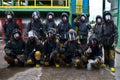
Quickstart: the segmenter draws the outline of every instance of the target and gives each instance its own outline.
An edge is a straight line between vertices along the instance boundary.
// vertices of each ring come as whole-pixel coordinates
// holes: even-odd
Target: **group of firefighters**
[[[118,37],[118,33],[117,28],[113,22],[111,13],[108,11],[104,11],[103,16],[104,17],[98,16],[100,15],[96,16],[96,22],[94,26],[93,27],[87,22],[87,18],[85,14],[81,14],[77,16],[74,20],[74,25],[78,28],[76,31],[72,29],[70,24],[69,23],[69,18],[67,13],[62,13],[61,15],[61,19],[60,23],[56,26],[55,20],[55,16],[53,12],[49,12],[46,16],[46,23],[44,24],[42,23],[40,13],[36,11],[32,13],[32,18],[30,22],[27,27],[27,36],[28,36],[27,40],[23,40],[18,24],[16,23],[14,19],[15,17],[13,12],[11,11],[7,11],[6,14],[6,19],[3,26],[4,30],[4,40],[6,44],[5,45],[4,49],[5,55],[4,57],[10,66],[14,66],[17,65],[22,66],[26,65],[30,66],[32,65],[38,67],[42,65],[46,66],[55,65],[55,67],[59,67],[64,66],[70,67],[72,65],[77,68],[86,68],[88,63],[89,58],[94,60],[94,63],[91,65],[95,68],[100,68],[101,66],[108,67],[110,67],[109,68],[111,72],[115,72],[114,62],[115,60],[115,50],[114,50],[116,46]],[[89,31],[91,30],[92,34],[89,38],[88,35]],[[102,59],[103,57],[104,55],[104,60]],[[103,52],[102,48],[104,48]]]

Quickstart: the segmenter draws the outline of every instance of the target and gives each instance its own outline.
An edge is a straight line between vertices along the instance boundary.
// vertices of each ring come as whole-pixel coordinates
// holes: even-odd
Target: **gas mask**
[[[34,21],[38,21],[39,19],[40,18],[36,15],[32,18],[34,18]]]
[[[112,21],[111,20],[111,16],[109,15],[105,15],[105,20],[108,22]]]
[[[49,32],[47,33],[48,37],[49,40],[53,40],[53,33],[51,32]]]
[[[101,25],[102,21],[99,17],[96,22],[98,25]]]
[[[68,40],[71,41],[75,41],[76,40],[76,36],[78,36],[73,32],[74,33],[70,32],[72,33],[68,33]]]
[[[65,15],[62,19],[64,23],[67,22],[67,17]]]
[[[20,34],[19,33],[15,33],[14,36],[14,37],[15,40],[19,40],[20,38]]]
[[[28,37],[31,42],[34,42],[35,38],[35,35],[33,31],[29,31],[28,33]]]
[[[12,20],[12,15],[8,14],[7,16],[7,20],[10,21]]]
[[[85,18],[86,20],[85,16],[81,16],[81,22],[85,22]]]
[[[52,21],[53,20],[53,16],[51,15],[49,15],[48,18],[49,21]]]
[[[92,47],[96,47],[97,45],[97,40],[93,38],[91,41]]]

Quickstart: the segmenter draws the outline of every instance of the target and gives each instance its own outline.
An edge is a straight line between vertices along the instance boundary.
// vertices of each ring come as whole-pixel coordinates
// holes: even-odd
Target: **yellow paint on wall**
[[[82,1],[84,0],[76,0],[76,12],[77,14],[81,14],[82,12],[82,4],[83,6]]]

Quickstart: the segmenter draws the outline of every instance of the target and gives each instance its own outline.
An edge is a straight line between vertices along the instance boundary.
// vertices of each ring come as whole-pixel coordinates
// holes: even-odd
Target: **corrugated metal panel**
[[[76,0],[71,0],[72,5],[71,3],[71,5],[72,13],[76,13]]]
[[[83,0],[83,4],[82,9],[83,13],[88,14],[89,14],[89,0]]]

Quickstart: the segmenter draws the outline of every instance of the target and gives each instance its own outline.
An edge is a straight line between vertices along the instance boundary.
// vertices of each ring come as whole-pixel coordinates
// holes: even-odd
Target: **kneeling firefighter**
[[[54,65],[52,64],[56,63],[56,55],[58,55],[59,47],[59,42],[58,38],[57,41],[55,37],[56,35],[56,29],[52,28],[47,32],[47,39],[44,44],[43,52],[44,58],[44,64],[45,66]],[[59,67],[58,64],[57,66]]]
[[[84,53],[84,56],[82,56],[82,59],[86,66],[87,64],[89,59],[93,59],[94,61],[95,62],[91,65],[95,68],[99,68],[103,62],[102,59],[103,54],[102,51],[102,47],[99,42],[96,36],[96,34],[95,36],[94,34],[90,36],[89,43],[88,43]]]
[[[28,38],[25,49],[25,54],[27,62],[26,61],[27,65],[36,65],[36,67],[40,67],[40,63],[42,50],[43,45],[42,44],[39,40],[39,39],[36,38],[34,32],[33,31],[29,31],[28,34]]]
[[[4,48],[5,54],[4,59],[5,57],[5,59],[8,63],[9,65],[10,63],[10,66],[18,65],[23,66],[24,64],[24,57],[25,43],[22,38],[21,35],[20,31],[18,30],[20,29],[16,29],[14,30],[13,30],[11,39],[7,42]]]
[[[68,39],[64,45],[62,49],[63,52],[65,57],[64,60],[65,62],[67,67],[69,67],[70,66],[72,62],[72,58],[73,58],[75,54],[76,56],[75,57],[75,61],[74,62],[76,67],[80,64],[77,64],[80,62],[80,58],[79,60],[78,55],[81,55],[82,49],[80,46],[80,41],[79,43],[76,39],[77,34],[75,30],[71,29],[70,29],[68,33]],[[78,59],[78,63],[77,62]]]

